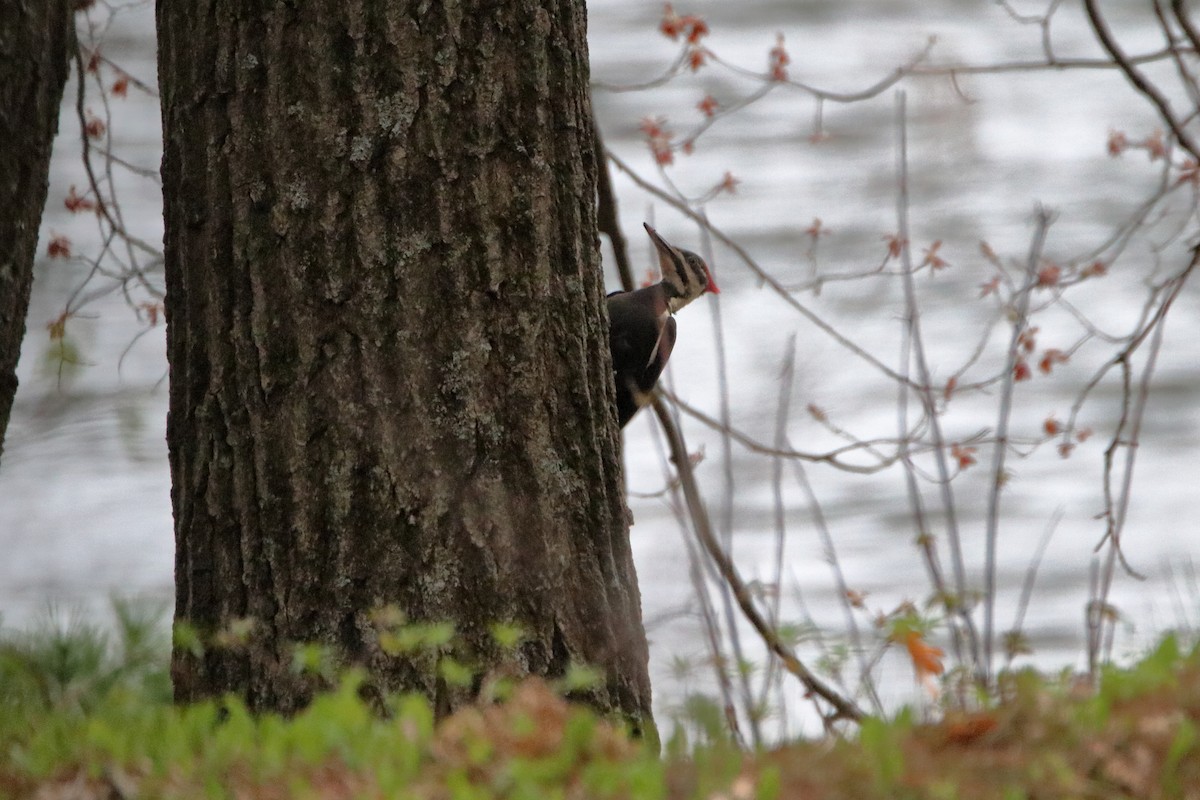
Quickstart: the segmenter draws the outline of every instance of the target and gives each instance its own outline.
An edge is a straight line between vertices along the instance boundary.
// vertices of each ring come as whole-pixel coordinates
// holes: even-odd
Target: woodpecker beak
[[[668,243],[647,223],[643,223],[646,230],[659,253],[660,261],[660,271],[664,273],[674,269],[673,262],[673,247]]]
[[[664,239],[649,224],[644,222],[644,227],[659,253],[660,261],[660,272],[665,274],[669,271],[675,272],[674,259],[677,254],[674,248]],[[707,281],[705,292],[719,295],[720,291],[707,266],[705,266]]]
[[[706,293],[719,294],[720,290],[715,281],[711,273],[706,266],[705,271],[707,278]]]

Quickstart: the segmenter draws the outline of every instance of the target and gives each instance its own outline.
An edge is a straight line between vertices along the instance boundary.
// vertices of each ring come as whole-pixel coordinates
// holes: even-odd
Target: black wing
[[[676,338],[676,323],[672,316],[658,313],[653,295],[636,292],[611,294],[608,299],[610,322],[610,345],[620,426],[624,427],[642,405],[648,402],[649,396],[670,357]]]

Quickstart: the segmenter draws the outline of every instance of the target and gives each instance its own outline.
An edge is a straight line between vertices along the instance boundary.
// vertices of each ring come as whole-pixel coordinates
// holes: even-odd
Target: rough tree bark
[[[0,301],[0,458],[18,383],[16,369],[24,334],[40,220],[47,195],[49,161],[58,124],[60,102],[69,67],[69,56],[75,41],[70,0],[7,0],[0,4],[0,197]]]
[[[605,681],[588,696],[595,705],[649,721],[647,654],[626,521],[606,338],[594,202],[595,176],[583,0],[509,0],[503,3],[312,0],[301,4],[162,0],[158,5],[159,67],[165,137],[164,178],[170,411],[168,435],[176,532],[176,618],[208,633],[250,617],[254,631],[239,648],[210,648],[201,658],[177,648],[173,664],[177,697],[184,701],[233,689],[259,708],[295,709],[313,688],[289,669],[294,642],[322,642],[369,669],[380,687],[424,690],[446,708],[462,700],[423,663],[385,655],[370,620],[371,610],[394,603],[412,620],[452,620],[480,666],[494,667],[505,659],[487,635],[490,622],[517,622],[528,637],[502,669],[553,676],[575,661],[600,667]]]

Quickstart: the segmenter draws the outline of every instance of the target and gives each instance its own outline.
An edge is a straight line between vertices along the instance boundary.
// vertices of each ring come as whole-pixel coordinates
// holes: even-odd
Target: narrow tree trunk
[[[58,123],[60,103],[68,71],[69,56],[75,41],[69,0],[5,0],[0,3],[0,210],[0,303],[0,457],[18,383],[16,369],[24,334],[40,220],[47,196],[49,162]]]
[[[605,682],[589,696],[598,706],[649,718],[647,654],[625,516],[598,258],[584,0],[511,0],[501,3],[310,0],[299,4],[161,1],[158,12],[163,121],[168,341],[171,380],[168,434],[176,531],[177,619],[210,633],[249,617],[252,631],[240,647],[174,654],[176,694],[186,700],[233,689],[257,706],[291,710],[305,702],[312,688],[289,670],[294,642],[321,642],[370,669],[380,687],[424,690],[446,708],[460,701],[426,662],[384,654],[369,612],[394,603],[412,620],[453,621],[482,669],[506,660],[487,634],[493,622],[516,622],[528,637],[503,669],[557,676],[573,661],[600,667]]]

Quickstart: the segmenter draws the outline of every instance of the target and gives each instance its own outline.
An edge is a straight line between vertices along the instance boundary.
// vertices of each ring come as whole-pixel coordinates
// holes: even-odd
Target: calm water
[[[7,625],[26,624],[52,601],[94,610],[109,592],[171,597],[172,535],[165,442],[166,373],[162,327],[143,334],[119,292],[96,299],[68,329],[87,366],[60,373],[48,358],[46,328],[83,277],[81,264],[39,263],[17,401],[0,476],[0,606]],[[1156,127],[1146,105],[1110,70],[962,77],[957,90],[944,76],[908,79],[912,238],[916,254],[938,240],[950,268],[918,278],[931,371],[939,382],[956,370],[988,329],[994,333],[974,378],[994,371],[1007,339],[978,290],[995,272],[978,254],[982,239],[1005,259],[1024,259],[1036,201],[1058,211],[1045,254],[1064,261],[1092,247],[1149,194],[1159,175],[1141,151],[1111,160],[1104,149],[1112,128],[1141,139]],[[700,194],[730,170],[740,181],[736,194],[709,203],[708,216],[784,284],[800,286],[819,274],[858,273],[878,267],[895,224],[895,94],[824,108],[825,141],[813,142],[814,102],[801,92],[781,90],[713,126],[669,173],[685,193]],[[713,32],[706,43],[727,62],[763,71],[777,31],[785,33],[793,77],[823,88],[849,92],[874,84],[937,37],[931,63],[997,63],[1038,57],[1037,29],[1018,26],[990,3],[711,3],[680,4],[679,11],[704,14]],[[1137,649],[1155,632],[1197,618],[1197,589],[1189,578],[1200,504],[1191,463],[1200,439],[1200,371],[1191,352],[1200,332],[1197,291],[1189,286],[1172,312],[1144,427],[1125,538],[1127,555],[1149,580],[1119,579],[1113,597],[1123,615],[1117,652]],[[823,450],[841,443],[803,411],[811,403],[824,408],[836,425],[863,438],[896,434],[895,389],[886,378],[810,324],[758,282],[730,251],[715,251],[733,422],[761,441],[771,442],[785,342],[795,334],[798,354],[788,437],[800,449]],[[1042,566],[1026,626],[1043,665],[1080,664],[1089,564],[1102,531],[1101,463],[1119,396],[1111,379],[1100,386],[1080,416],[1096,435],[1065,462],[1049,446],[1011,462],[1000,536],[998,628],[1010,626],[1020,582],[1050,517],[1063,514]],[[899,469],[863,477],[815,465],[808,470],[850,587],[865,592],[873,612],[928,596]],[[659,700],[678,699],[679,684],[668,677],[671,657],[705,653],[693,607],[684,542],[665,500],[635,495],[633,530]],[[733,446],[733,492],[725,490],[721,439],[699,423],[684,421],[690,446],[707,454],[699,472],[719,523],[732,496],[733,550],[745,576],[767,580],[773,575],[775,544],[770,460]],[[662,115],[679,135],[703,120],[695,105],[707,92],[727,106],[756,89],[756,83],[711,65],[664,87],[642,92],[597,91],[595,107],[610,146],[641,173],[660,183],[637,127],[642,117]],[[593,79],[608,84],[636,84],[662,72],[678,52],[656,29],[660,4],[609,0],[590,7]],[[900,351],[900,283],[876,276],[795,296],[884,363],[895,368]],[[796,619],[798,592],[815,620],[836,629],[843,619],[809,507],[789,468],[786,473],[785,618]],[[1166,237],[1164,225],[1134,245],[1108,277],[1067,296],[1107,332],[1125,333],[1136,321],[1146,278],[1179,269],[1181,245],[1168,246],[1155,263],[1151,244]],[[680,396],[713,416],[719,413],[714,301],[706,299],[683,311],[670,379]],[[1013,415],[1013,435],[1035,436],[1048,414],[1064,420],[1078,391],[1113,350],[1093,341],[1048,376],[1019,385]],[[78,124],[66,114],[58,142],[43,236],[68,234],[79,252],[97,246],[94,222],[67,214],[60,203],[69,186],[86,183],[78,158]],[[113,99],[113,148],[138,166],[155,167],[160,157],[157,101],[132,89],[127,100]],[[649,262],[639,223],[650,218],[669,239],[700,249],[695,226],[618,175],[622,219],[641,269]],[[153,14],[148,6],[124,13],[108,32],[104,52],[137,78],[154,83]],[[989,451],[982,447],[979,464],[954,482],[969,574],[975,582],[981,570]],[[638,419],[625,434],[630,490],[651,495],[663,487],[663,470],[648,419]],[[123,210],[129,226],[149,242],[161,240],[159,186],[117,170]],[[944,422],[947,438],[958,441],[995,424],[997,395],[955,399]],[[1069,348],[1081,331],[1071,315],[1052,308],[1039,317],[1039,347]],[[1064,11],[1054,30],[1060,55],[1098,55],[1080,20]],[[1128,49],[1156,44],[1144,20],[1117,15]],[[806,230],[816,217],[830,230],[813,254]],[[895,694],[908,692],[908,674],[897,666]],[[936,511],[935,486],[925,484],[926,505]]]

